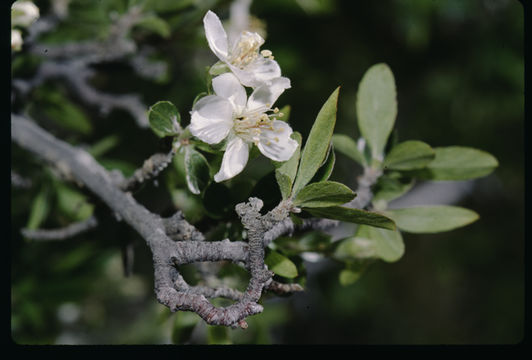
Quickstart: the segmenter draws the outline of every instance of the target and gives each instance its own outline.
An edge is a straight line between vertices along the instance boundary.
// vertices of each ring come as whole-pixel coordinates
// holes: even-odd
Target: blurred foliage
[[[330,237],[317,233],[306,234],[296,243],[280,238],[273,248],[287,257],[273,259],[291,275],[297,267],[298,280],[307,291],[283,299],[268,294],[263,297],[264,313],[248,318],[249,328],[236,330],[205,326],[194,313],[171,313],[157,302],[153,294],[153,273],[150,251],[137,234],[120,222],[90,194],[62,180],[60,175],[17,147],[12,147],[12,167],[34,184],[30,189],[11,188],[11,330],[13,341],[23,344],[76,343],[130,344],[135,343],[397,343],[408,344],[477,343],[516,343],[522,339],[524,318],[524,174],[523,169],[524,85],[523,8],[516,0],[389,0],[366,2],[331,0],[273,0],[253,2],[251,13],[267,25],[267,43],[293,87],[282,96],[279,106],[290,105],[290,124],[306,138],[322,103],[336,87],[341,86],[335,133],[355,136],[357,85],[370,65],[385,61],[393,71],[398,92],[398,132],[400,140],[420,139],[434,146],[472,146],[495,154],[501,166],[491,176],[476,181],[476,189],[458,204],[477,211],[481,217],[474,225],[451,232],[433,235],[405,234],[405,255],[397,263],[353,263],[346,267],[332,261],[300,263],[301,252],[330,249]],[[180,110],[182,126],[189,123],[189,111],[198,93],[205,91],[205,67],[215,61],[205,42],[201,20],[208,8],[226,18],[230,1],[115,0],[109,1],[71,0],[69,6],[70,15],[53,31],[42,36],[43,43],[104,39],[111,23],[132,4],[144,4],[147,18],[131,32],[132,39],[155,50],[149,58],[168,63],[165,75],[151,80],[134,73],[130,65],[118,62],[98,64],[91,84],[108,93],[139,93],[147,107],[159,101],[170,101]],[[147,129],[140,129],[128,115],[117,110],[105,115],[79,101],[61,81],[49,81],[13,106],[14,111],[27,112],[56,136],[88,149],[105,167],[119,169],[129,176],[150,155],[169,146]],[[259,179],[274,175],[273,166],[261,156],[252,160],[240,177],[223,184],[210,183],[200,196],[192,196],[186,185],[184,154],[179,154],[157,182],[147,184],[134,195],[150,210],[169,216],[179,207],[191,222],[204,226],[235,217],[233,205],[265,190]],[[56,228],[87,217],[94,212],[101,223],[96,229],[67,241],[39,243],[22,238],[19,228]],[[338,152],[331,178],[354,187],[358,170],[351,160]],[[40,60],[22,51],[12,58],[12,77],[29,78]],[[133,275],[124,277],[121,251],[130,241],[135,251]],[[242,228],[220,226],[207,235],[216,241],[242,232]],[[227,281],[237,283],[243,276],[236,267],[227,269]],[[202,153],[212,165],[221,160],[206,149]],[[37,1],[42,15],[51,9],[50,1]],[[399,190],[411,186],[396,180]]]

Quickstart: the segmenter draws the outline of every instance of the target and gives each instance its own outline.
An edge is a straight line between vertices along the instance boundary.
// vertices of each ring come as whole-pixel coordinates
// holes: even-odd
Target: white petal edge
[[[191,122],[189,128],[192,135],[209,144],[214,144],[218,143],[228,135],[233,125],[233,105],[226,99],[215,95],[211,95],[200,99],[194,106],[191,112]]]
[[[290,80],[285,77],[278,77],[280,78],[273,79],[270,84],[264,84],[256,88],[250,96],[247,103],[246,107],[248,111],[266,106],[266,108],[271,108],[278,98],[286,89],[290,88]]]
[[[240,173],[244,168],[247,163],[249,155],[249,145],[239,137],[236,136],[229,141],[225,151],[220,169],[217,174],[215,174],[214,179],[217,183],[229,179]]]
[[[246,90],[240,83],[236,76],[231,73],[225,73],[216,77],[212,80],[212,84],[214,91],[217,95],[227,99],[236,107],[240,109],[244,108],[246,104],[247,98]]]
[[[213,12],[209,10],[206,14],[203,19],[205,34],[210,48],[214,53],[220,60],[226,60],[228,56],[229,47],[227,35],[220,20],[217,15]]]
[[[261,132],[259,141],[257,146],[263,155],[275,161],[285,161],[289,160],[298,146],[298,142],[290,137],[292,130],[288,124],[279,120],[273,120],[273,130],[264,130]]]

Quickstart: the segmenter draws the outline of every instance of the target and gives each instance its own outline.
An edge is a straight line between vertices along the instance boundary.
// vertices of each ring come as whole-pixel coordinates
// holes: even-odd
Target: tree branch
[[[55,240],[64,240],[72,237],[89,230],[95,228],[98,224],[98,220],[92,216],[88,218],[88,219],[74,223],[62,228],[58,229],[22,229],[21,232],[23,236],[29,239],[34,240],[52,241]]]

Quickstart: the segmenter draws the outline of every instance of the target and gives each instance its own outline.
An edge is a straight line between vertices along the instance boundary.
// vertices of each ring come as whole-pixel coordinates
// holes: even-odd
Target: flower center
[[[279,112],[278,108],[271,109],[268,104],[260,108],[255,109],[251,111],[245,111],[234,118],[233,130],[235,134],[247,142],[251,142],[257,145],[259,141],[261,133],[266,130],[274,131],[273,122],[277,117],[281,117],[285,114]]]
[[[243,69],[257,59],[259,55],[259,50],[260,46],[264,43],[264,39],[259,35],[255,33],[244,31],[241,35],[234,47],[228,59],[231,64],[241,69]],[[271,55],[271,51],[263,50],[260,55],[265,56],[263,57],[273,58]]]

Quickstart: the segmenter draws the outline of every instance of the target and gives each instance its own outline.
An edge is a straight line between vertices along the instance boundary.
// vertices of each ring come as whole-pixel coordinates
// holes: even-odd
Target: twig
[[[153,155],[144,162],[142,167],[138,169],[134,172],[132,176],[125,180],[120,184],[120,188],[126,191],[130,191],[142,184],[146,181],[155,177],[163,170],[165,169],[172,160],[175,153],[173,149],[167,154],[161,153],[157,153]]]
[[[32,240],[51,241],[55,241],[64,240],[75,236],[89,230],[95,228],[98,224],[98,220],[92,216],[88,218],[88,219],[74,223],[62,228],[58,229],[22,229],[21,232],[23,236],[27,238]]]

